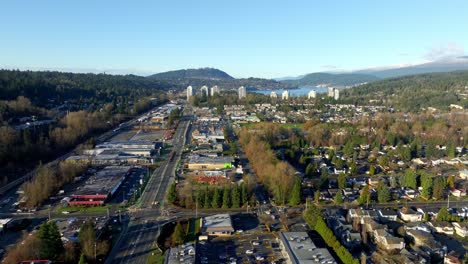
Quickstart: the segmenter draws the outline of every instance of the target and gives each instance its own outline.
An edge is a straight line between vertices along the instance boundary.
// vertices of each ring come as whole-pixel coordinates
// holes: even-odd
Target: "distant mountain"
[[[167,80],[174,79],[191,79],[214,80],[233,80],[234,78],[225,72],[218,69],[212,68],[201,68],[197,69],[187,69],[171,71],[159,73],[148,76],[148,78],[163,79]]]
[[[468,70],[468,56],[461,56],[461,57],[445,59],[427,63],[405,67],[385,69],[382,70],[376,69],[359,70],[352,73],[364,74],[368,74],[376,76],[380,78],[398,77],[400,76],[420,74],[429,73],[444,72],[448,72],[460,70]]]
[[[303,76],[302,78],[294,80],[284,80],[283,82],[293,85],[302,86],[315,86],[319,85],[338,86],[351,86],[357,84],[365,83],[378,80],[379,78],[373,75],[368,74],[346,73],[335,74],[331,73],[326,73],[320,72],[318,73],[311,73]]]

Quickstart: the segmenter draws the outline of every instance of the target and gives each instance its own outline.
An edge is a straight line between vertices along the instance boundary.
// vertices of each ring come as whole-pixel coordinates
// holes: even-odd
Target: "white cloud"
[[[447,43],[438,45],[431,48],[429,50],[424,56],[425,59],[432,61],[456,57],[465,55],[464,54],[464,47],[461,45],[457,43],[453,42],[449,42]]]

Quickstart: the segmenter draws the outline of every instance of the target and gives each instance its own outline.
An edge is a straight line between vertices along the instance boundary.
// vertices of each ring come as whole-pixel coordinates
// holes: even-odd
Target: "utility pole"
[[[198,199],[196,199],[196,218],[198,218]]]
[[[447,209],[451,208],[450,207],[450,194],[448,194],[447,205]]]

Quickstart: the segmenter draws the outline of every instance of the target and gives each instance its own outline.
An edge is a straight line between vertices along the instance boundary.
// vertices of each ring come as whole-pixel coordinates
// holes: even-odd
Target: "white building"
[[[318,93],[314,90],[310,90],[312,91],[309,91],[308,95],[308,99],[316,98],[317,94]]]
[[[338,89],[334,89],[334,99],[337,100],[339,99],[339,90]]]
[[[333,87],[328,87],[328,96],[330,97],[334,97],[334,92],[335,88]]]
[[[282,100],[288,100],[289,98],[289,92],[290,91],[286,90],[282,93]]]
[[[337,263],[327,248],[317,247],[312,240],[311,240],[306,232],[280,232],[279,235],[281,243],[279,245],[283,255],[286,259],[286,263],[297,264],[317,264],[326,263],[335,264]]]
[[[235,232],[234,231],[231,218],[229,214],[219,214],[215,215],[209,216],[202,218],[201,225],[202,232],[205,233],[210,236],[225,236],[230,235]]]
[[[245,98],[247,94],[246,88],[243,86],[242,86],[238,88],[238,93],[239,99]]]
[[[209,96],[209,92],[208,87],[204,85],[204,86],[201,87],[200,91],[202,95],[205,94],[207,96]]]
[[[188,86],[187,89],[186,93],[187,91],[187,100],[189,100],[191,96],[192,98],[193,94],[193,90],[192,86]]]
[[[216,94],[219,94],[220,92],[220,88],[216,85],[212,87],[211,87],[210,91],[210,95],[213,96]]]
[[[272,91],[270,94],[270,98],[276,98],[274,99],[278,98],[278,96],[276,92]]]

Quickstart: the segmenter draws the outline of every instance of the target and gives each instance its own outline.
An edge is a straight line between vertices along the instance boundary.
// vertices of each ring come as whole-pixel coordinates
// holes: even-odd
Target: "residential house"
[[[404,248],[405,246],[404,240],[402,238],[398,238],[394,236],[389,233],[384,229],[378,229],[374,231],[374,239],[377,246],[384,250],[390,251],[395,250],[400,250]]]
[[[468,235],[468,223],[464,222],[453,222],[452,224],[455,229],[456,234],[462,237],[467,237]]]
[[[420,212],[418,212],[406,207],[399,209],[399,215],[402,220],[406,222],[413,222],[422,221],[422,220],[424,216],[425,215]]]
[[[379,221],[380,220],[382,222],[397,221],[398,214],[396,211],[392,210],[378,210]]]
[[[454,227],[448,222],[438,222],[432,221],[427,223],[432,227],[433,232],[440,233],[448,235],[454,235]]]

